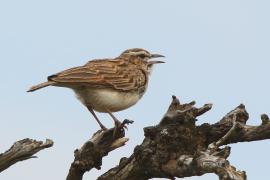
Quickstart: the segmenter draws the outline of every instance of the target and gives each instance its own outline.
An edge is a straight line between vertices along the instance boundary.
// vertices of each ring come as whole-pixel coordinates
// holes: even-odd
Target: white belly
[[[76,89],[75,92],[78,98],[83,104],[87,106],[91,106],[93,109],[99,112],[106,112],[108,109],[110,112],[114,112],[126,109],[133,105],[137,103],[137,101],[142,97],[142,93],[140,96],[138,93],[132,92],[122,92],[114,91],[110,89],[103,89],[105,90],[97,89],[90,89],[84,88],[86,89]]]

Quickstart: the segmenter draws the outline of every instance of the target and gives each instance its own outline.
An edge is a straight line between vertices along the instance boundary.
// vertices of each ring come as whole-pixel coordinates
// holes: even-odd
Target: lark
[[[68,69],[48,77],[46,82],[31,87],[27,92],[32,92],[45,87],[49,86],[64,87],[72,89],[84,106],[86,106],[97,122],[102,129],[106,131],[106,128],[95,114],[95,111],[109,114],[114,121],[116,126],[122,123],[111,113],[126,109],[136,104],[143,96],[147,88],[151,71],[154,65],[160,63],[165,63],[162,61],[156,61],[151,59],[165,56],[158,54],[151,54],[146,50],[139,48],[134,48],[123,51],[118,57],[109,59],[95,59],[88,62],[84,65]]]

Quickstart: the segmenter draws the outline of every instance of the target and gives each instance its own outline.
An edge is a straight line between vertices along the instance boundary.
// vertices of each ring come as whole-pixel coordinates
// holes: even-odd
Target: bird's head
[[[158,54],[152,54],[150,53],[146,50],[139,48],[132,48],[134,49],[130,49],[126,50],[120,54],[119,58],[123,58],[132,63],[138,66],[144,70],[148,73],[150,73],[153,67],[153,65],[161,63],[166,63],[163,61],[152,60],[152,59],[161,57],[165,57],[165,56]]]

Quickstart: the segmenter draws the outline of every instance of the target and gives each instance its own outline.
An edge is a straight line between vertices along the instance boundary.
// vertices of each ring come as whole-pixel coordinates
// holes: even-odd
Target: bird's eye
[[[139,57],[143,59],[147,56],[144,54],[140,54]]]

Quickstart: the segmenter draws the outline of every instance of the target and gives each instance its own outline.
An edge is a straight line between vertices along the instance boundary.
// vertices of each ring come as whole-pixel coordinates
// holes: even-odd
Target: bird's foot
[[[127,125],[131,124],[135,121],[126,119],[121,123],[123,129],[124,127],[127,131],[128,129]]]
[[[113,138],[116,139],[118,135],[118,132],[121,132],[123,129],[122,124],[119,120],[115,119],[115,121],[114,119],[115,125],[113,133]]]
[[[121,131],[125,129],[127,129],[128,131],[127,125],[132,124],[134,121],[126,119],[122,122],[118,121],[120,120],[115,120],[115,125],[113,135],[114,138],[117,138],[117,132]]]

